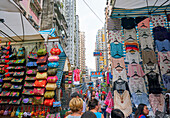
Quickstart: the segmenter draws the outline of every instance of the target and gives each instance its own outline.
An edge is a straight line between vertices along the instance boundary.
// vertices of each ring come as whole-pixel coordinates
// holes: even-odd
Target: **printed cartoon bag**
[[[49,62],[48,65],[48,67],[52,68],[56,68],[60,65],[59,64],[58,62]]]
[[[47,81],[47,82],[52,83],[56,83],[58,79],[58,77],[56,76],[48,76]]]
[[[61,102],[59,101],[57,102],[53,102],[53,107],[61,107]]]
[[[39,65],[37,69],[40,73],[41,72],[47,71],[47,65]]]
[[[46,88],[34,88],[34,95],[42,95],[40,96],[44,95],[45,89]]]
[[[48,59],[49,62],[55,62],[59,60],[59,57],[57,56],[50,56]]]
[[[18,82],[19,83],[23,81],[23,78],[18,78],[20,79],[16,78],[14,79],[12,79],[11,82],[16,82],[17,83]]]
[[[22,94],[27,95],[33,95],[34,93],[33,94],[33,89],[25,89],[25,87],[22,93]]]
[[[53,68],[55,69],[48,69],[47,73],[49,77],[50,76],[55,76],[57,73],[57,69]]]
[[[6,88],[6,89],[11,87],[13,85],[10,83],[4,83],[2,87],[2,88]]]
[[[36,80],[34,84],[34,87],[45,87],[47,82],[46,80]]]
[[[46,91],[44,97],[47,98],[53,98],[55,94],[54,91]]]
[[[28,69],[26,73],[28,75],[36,75],[37,72],[36,69]]]
[[[46,90],[55,90],[57,86],[56,87],[56,83],[47,83],[46,88]]]
[[[32,51],[28,53],[30,54],[26,57],[30,60],[37,60],[38,56],[36,52],[37,48],[37,46],[36,46],[32,49]]]
[[[23,47],[21,48],[19,48],[17,53],[17,57],[20,58],[24,58],[25,56],[25,48]]]
[[[13,76],[15,77],[19,77],[24,76],[24,71],[22,72],[14,72]]]
[[[22,103],[27,104],[32,104],[33,98],[23,98]]]
[[[37,77],[31,76],[26,76],[25,80],[35,80],[36,78]]]
[[[47,72],[37,72],[36,79],[47,79]]]
[[[12,80],[12,77],[7,77],[3,78],[3,81],[8,81]]]
[[[37,62],[37,64],[43,64],[47,63],[48,55],[46,55],[44,56],[38,57]]]
[[[17,92],[11,92],[9,96],[12,97],[19,97],[19,94],[21,93]]]
[[[34,82],[30,82],[26,81],[25,80],[24,87],[33,87],[34,86]]]
[[[44,100],[44,97],[34,97],[33,100],[32,105],[42,105]]]
[[[9,104],[19,105],[21,102],[21,97],[18,101],[17,98],[15,101],[15,99],[10,101]]]
[[[10,89],[14,89],[15,91],[15,89],[20,90],[22,87],[22,85],[12,85]]]
[[[25,66],[16,66],[15,68],[16,70],[20,70],[25,69]]]
[[[44,104],[46,106],[52,106],[54,101],[54,97],[53,99],[45,99]]]
[[[2,64],[0,66],[0,74],[4,74],[5,72],[5,66],[6,65]]]
[[[2,91],[0,95],[1,96],[9,96],[10,95],[10,91]]]
[[[13,50],[13,54],[9,55],[9,59],[12,60],[10,59],[15,59],[17,55],[17,52],[15,48]]]
[[[51,52],[50,50],[51,55],[60,55],[61,51],[58,47],[59,46],[55,45],[54,46],[51,50]]]
[[[43,48],[39,49],[37,53],[38,56],[43,56],[47,54],[47,51],[45,45],[43,45]]]
[[[27,62],[27,65],[25,66],[30,67],[37,67],[37,63],[35,62]]]

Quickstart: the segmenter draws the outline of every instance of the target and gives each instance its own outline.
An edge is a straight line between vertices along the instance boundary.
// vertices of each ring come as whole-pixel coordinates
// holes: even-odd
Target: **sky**
[[[94,58],[93,53],[95,49],[95,44],[97,31],[103,27],[104,27],[105,17],[104,10],[106,6],[106,0],[85,0],[88,5],[89,5],[102,21],[102,23],[88,7],[84,2],[83,0],[77,0],[77,6],[76,4],[77,9],[76,10],[76,14],[79,15],[79,30],[85,32],[85,37],[86,57],[86,66],[91,70],[95,70],[96,66],[95,65],[95,56]]]

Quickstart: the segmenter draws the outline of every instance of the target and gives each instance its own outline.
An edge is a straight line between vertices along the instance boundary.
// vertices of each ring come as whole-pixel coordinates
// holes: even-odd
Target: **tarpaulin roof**
[[[170,0],[114,0],[114,5],[112,9],[112,12],[111,17],[114,18],[114,17],[119,18],[126,17],[124,16],[133,17],[140,16],[145,15],[145,16],[153,14],[165,14],[165,9],[168,12],[170,12]]]
[[[20,11],[20,10],[14,2],[13,0],[0,0],[0,34],[3,38],[0,39],[2,39],[2,43],[5,42],[9,41],[14,42],[29,41],[44,40],[44,39],[41,35],[30,23]]]

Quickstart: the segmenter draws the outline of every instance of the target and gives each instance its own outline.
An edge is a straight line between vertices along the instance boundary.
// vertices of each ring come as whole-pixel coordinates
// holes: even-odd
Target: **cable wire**
[[[100,21],[104,24],[102,20],[100,18],[93,10],[87,3],[85,0],[83,0],[84,2],[88,7],[95,15]]]

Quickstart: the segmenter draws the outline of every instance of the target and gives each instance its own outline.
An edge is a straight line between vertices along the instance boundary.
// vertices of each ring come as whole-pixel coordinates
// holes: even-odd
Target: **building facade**
[[[80,52],[79,54],[80,49],[80,45],[78,44],[80,44],[79,31],[80,33],[79,28],[79,17],[80,16],[76,15],[76,21],[75,25],[76,23],[76,28],[75,41],[75,60],[74,58],[75,62],[75,67],[79,67],[80,68],[79,56]]]
[[[43,3],[44,0],[14,0],[16,3],[20,8],[25,17],[26,17],[33,26],[34,28],[38,30],[40,29],[41,19],[41,15],[42,11]]]
[[[74,65],[75,61],[74,62],[75,57],[75,33],[76,29],[75,31],[76,13],[76,0],[65,0],[65,16],[67,23],[68,27],[67,32],[68,37],[67,40],[66,55],[67,55],[72,66],[74,67],[75,63]]]
[[[98,30],[96,37],[96,41],[95,52],[101,52],[102,54],[102,56],[97,56],[95,61],[96,63],[96,71],[100,71],[104,70],[104,69],[107,65],[107,50],[108,52],[107,47],[107,41],[105,39],[105,29],[103,26],[103,28]]]
[[[85,46],[85,32],[80,32],[80,53],[79,51],[80,55],[79,53],[80,57],[79,55],[80,69],[83,73],[84,72],[86,71],[86,66],[85,59],[86,61],[85,54],[85,49],[86,51]]]

